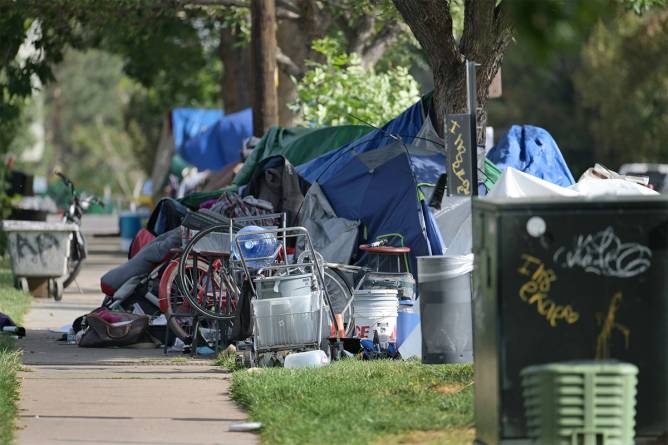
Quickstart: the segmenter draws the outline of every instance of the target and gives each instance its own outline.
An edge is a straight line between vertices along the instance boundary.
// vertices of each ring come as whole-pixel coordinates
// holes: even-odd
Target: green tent
[[[218,191],[194,193],[183,198],[181,202],[188,207],[195,208],[202,202],[216,198],[224,191],[236,191],[239,187],[248,183],[255,168],[260,162],[271,156],[282,155],[292,164],[296,166],[311,160],[329,151],[340,147],[360,138],[372,130],[371,126],[351,125],[318,128],[295,128],[273,127],[259,141],[230,186]]]

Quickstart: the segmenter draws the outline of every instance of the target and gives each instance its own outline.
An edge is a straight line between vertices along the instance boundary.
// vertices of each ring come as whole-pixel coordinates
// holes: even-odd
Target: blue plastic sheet
[[[502,169],[510,167],[564,187],[570,186],[575,183],[574,179],[555,141],[547,131],[541,128],[529,125],[513,125],[508,132],[490,151],[487,156],[496,166]]]

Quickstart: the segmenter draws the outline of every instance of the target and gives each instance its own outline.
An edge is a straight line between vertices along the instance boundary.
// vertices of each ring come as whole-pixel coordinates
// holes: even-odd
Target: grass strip
[[[0,443],[9,444],[14,442],[15,425],[17,414],[17,407],[19,396],[20,385],[17,374],[21,367],[21,355],[15,348],[15,341],[9,336],[0,334]],[[31,302],[31,296],[15,289],[13,285],[13,277],[9,270],[0,266],[0,311],[10,316],[17,324],[21,323],[24,315],[28,312]]]
[[[252,419],[263,423],[262,443],[279,444],[304,444],[435,443],[459,443],[463,437],[471,438],[473,421],[473,373],[471,365],[424,365],[417,361],[371,361],[345,360],[317,369],[287,369],[281,368],[261,369],[256,372],[238,371],[233,374],[232,397],[248,410]]]

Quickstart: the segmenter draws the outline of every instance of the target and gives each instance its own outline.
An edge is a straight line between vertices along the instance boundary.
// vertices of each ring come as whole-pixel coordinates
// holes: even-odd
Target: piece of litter
[[[250,432],[258,430],[262,428],[262,422],[238,422],[230,425],[228,430],[231,432]]]
[[[215,351],[211,348],[207,346],[201,346],[197,348],[196,352],[200,355],[211,355],[215,353]]]
[[[67,334],[72,327],[72,324],[68,324],[64,325],[59,328],[49,328],[49,332],[58,333],[63,333]]]
[[[164,314],[162,314],[158,317],[152,318],[149,322],[150,327],[151,326],[164,326],[168,323]]]

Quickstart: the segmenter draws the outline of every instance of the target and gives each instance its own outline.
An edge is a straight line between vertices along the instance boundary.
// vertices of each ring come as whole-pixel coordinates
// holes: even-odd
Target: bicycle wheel
[[[79,274],[81,270],[83,264],[83,260],[79,252],[79,245],[75,239],[70,239],[70,254],[67,260],[67,269],[65,277],[62,283],[64,288],[66,288],[75,281]],[[77,237],[74,234],[73,237]]]
[[[238,317],[237,308],[237,296],[241,293],[233,278],[228,272],[224,263],[224,258],[222,254],[211,252],[207,254],[195,252],[195,246],[206,236],[213,232],[227,233],[229,225],[219,225],[203,230],[193,237],[184,250],[179,265],[178,277],[180,286],[193,309],[206,318],[231,321]],[[187,275],[187,267],[188,261],[193,261],[192,274]],[[200,273],[200,264],[206,264],[206,272]]]

